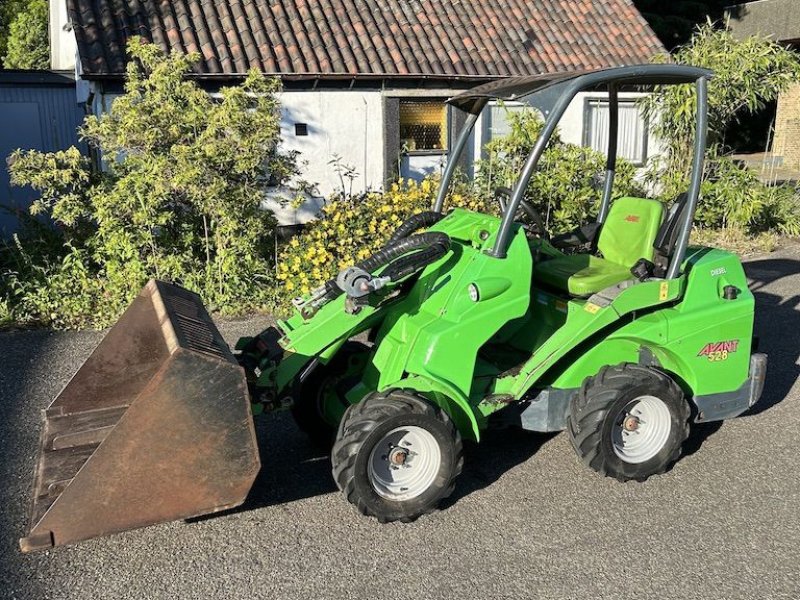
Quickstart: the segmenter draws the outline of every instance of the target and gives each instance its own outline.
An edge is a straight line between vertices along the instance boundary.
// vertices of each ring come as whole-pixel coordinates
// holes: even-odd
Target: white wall
[[[282,109],[281,129],[282,149],[299,151],[303,180],[317,186],[304,205],[294,207],[281,203],[280,199],[295,196],[291,190],[271,190],[268,204],[283,225],[302,223],[312,218],[320,208],[322,198],[329,198],[341,184],[330,162],[337,153],[342,162],[355,168],[358,175],[353,184],[353,191],[357,192],[367,189],[380,189],[383,184],[385,161],[384,119],[383,92],[353,90],[349,91],[285,91],[280,94]],[[575,144],[583,144],[586,99],[603,98],[604,94],[582,93],[573,100],[561,121],[559,130],[562,140]],[[484,113],[476,125],[474,139],[474,157],[480,157],[487,131],[483,126]],[[93,113],[107,112],[116,95],[99,93],[94,96]],[[661,150],[658,142],[651,134],[648,139],[648,158],[653,156]],[[306,124],[308,136],[296,136],[295,127],[297,123]],[[638,94],[620,94],[621,99],[633,98]],[[435,157],[437,171],[442,157]],[[450,132],[452,137],[459,132]]]
[[[352,166],[358,174],[353,186],[354,191],[381,188],[383,183],[384,159],[384,136],[382,95],[380,91],[355,91],[286,91],[281,93],[282,113],[281,133],[283,149],[300,151],[299,159],[306,163],[303,167],[303,178],[317,185],[318,194],[328,198],[340,184],[333,166],[329,164],[335,155],[340,155],[342,163]],[[308,125],[308,135],[303,137],[295,135],[295,123],[303,123]]]
[[[52,70],[71,71],[75,70],[77,49],[75,35],[68,23],[66,0],[49,0],[49,7],[50,62]]]
[[[301,163],[301,179],[316,185],[316,190],[309,197],[306,203],[298,207],[287,205],[283,200],[296,197],[294,191],[286,189],[270,189],[267,205],[276,215],[281,225],[303,223],[314,217],[321,205],[321,198],[328,198],[341,183],[330,162],[337,153],[345,164],[353,166],[358,174],[353,183],[353,192],[369,188],[376,189],[382,187],[384,163],[383,103],[380,91],[296,91],[280,93],[282,109],[281,130],[281,148],[286,151],[295,150],[300,152],[298,159]],[[96,93],[91,111],[95,114],[107,113],[118,94]],[[296,136],[295,123],[305,123],[308,129],[308,136]]]

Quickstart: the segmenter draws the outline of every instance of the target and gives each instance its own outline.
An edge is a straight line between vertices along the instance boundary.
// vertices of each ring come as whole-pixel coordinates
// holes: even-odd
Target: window
[[[618,156],[626,159],[638,166],[644,165],[647,159],[648,124],[635,100],[619,100],[619,107]],[[604,154],[607,153],[609,121],[609,109],[607,100],[588,99],[586,109],[586,117],[584,125],[584,144]]]
[[[424,152],[443,153],[447,147],[447,109],[445,104],[438,100],[400,100],[399,108],[400,124],[400,143],[408,152]]]
[[[526,105],[505,103],[505,104],[492,103],[488,106],[488,112],[483,114],[489,118],[485,120],[487,130],[484,139],[486,142],[509,135],[512,131],[509,123],[509,114],[520,112],[524,110],[533,110]]]

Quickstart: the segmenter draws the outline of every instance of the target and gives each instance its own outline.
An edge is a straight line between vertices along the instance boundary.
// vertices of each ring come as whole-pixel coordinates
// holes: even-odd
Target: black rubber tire
[[[350,407],[340,425],[332,454],[332,468],[334,480],[349,502],[356,506],[362,514],[374,517],[383,523],[395,521],[410,522],[435,510],[441,501],[452,493],[456,479],[463,467],[463,447],[460,434],[446,413],[412,391],[395,389],[386,392],[370,394],[359,403]],[[368,474],[368,463],[372,450],[385,434],[395,428],[404,425],[422,427],[432,434],[439,445],[442,460],[438,474],[428,489],[418,496],[404,501],[392,501],[378,494],[370,482]]]
[[[298,428],[306,434],[314,445],[325,448],[330,448],[335,437],[336,427],[326,421],[320,411],[320,395],[333,379],[341,376],[347,372],[351,358],[360,353],[366,353],[370,351],[369,347],[362,343],[353,341],[347,341],[327,364],[317,366],[303,383],[298,383],[293,391],[294,404],[291,409],[291,413]]]
[[[574,449],[583,462],[598,473],[622,481],[643,481],[653,475],[663,473],[679,458],[682,446],[689,434],[690,409],[681,389],[670,376],[656,369],[634,364],[626,363],[620,365],[603,367],[596,376],[587,378],[580,389],[571,399],[567,421],[567,430]],[[636,464],[625,461],[614,452],[611,431],[616,417],[630,401],[641,395],[652,395],[663,401],[668,408],[671,416],[671,427],[669,436],[659,453],[647,461]]]

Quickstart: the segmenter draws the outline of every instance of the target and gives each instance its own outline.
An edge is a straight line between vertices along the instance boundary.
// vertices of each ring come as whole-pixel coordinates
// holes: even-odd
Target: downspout
[[[367,174],[368,160],[368,130],[369,126],[368,115],[368,103],[365,97],[362,95],[362,101],[364,104],[365,109],[364,126],[364,145],[363,174],[365,187],[365,191],[367,191],[369,187]]]

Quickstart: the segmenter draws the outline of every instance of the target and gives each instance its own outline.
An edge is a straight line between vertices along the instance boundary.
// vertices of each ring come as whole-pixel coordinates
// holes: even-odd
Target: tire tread
[[[350,407],[342,420],[332,453],[332,473],[337,486],[361,514],[377,518],[382,523],[393,521],[410,522],[421,516],[435,511],[439,502],[451,495],[455,487],[455,482],[463,467],[463,446],[460,434],[452,421],[443,410],[409,390],[396,388],[381,392],[373,392],[358,403]],[[427,415],[441,422],[448,430],[454,442],[454,466],[444,491],[438,497],[435,503],[411,514],[400,515],[378,511],[368,505],[356,489],[356,462],[359,451],[369,434],[385,420],[404,414]]]
[[[587,377],[571,400],[567,421],[567,429],[572,446],[582,462],[602,475],[615,478],[622,482],[631,480],[644,481],[651,476],[665,472],[679,459],[683,442],[688,438],[690,409],[688,403],[684,400],[678,403],[680,428],[675,446],[669,457],[654,470],[646,473],[625,473],[612,469],[602,451],[602,428],[611,406],[621,393],[633,385],[640,385],[642,381],[651,380],[655,386],[662,385],[682,399],[684,393],[670,376],[660,370],[631,363],[624,363],[616,366],[604,366],[594,377]]]

